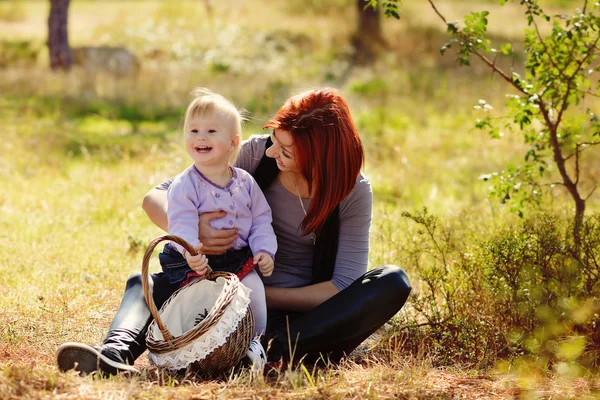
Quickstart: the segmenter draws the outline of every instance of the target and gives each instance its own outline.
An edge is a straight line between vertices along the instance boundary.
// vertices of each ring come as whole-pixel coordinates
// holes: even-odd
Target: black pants
[[[399,311],[405,303],[411,290],[409,279],[403,270],[394,266],[385,266],[367,272],[348,287],[312,310],[304,313],[286,313],[279,310],[269,310],[268,325],[265,343],[270,342],[270,350],[268,356],[270,360],[282,358],[287,361],[291,352],[288,343],[290,338],[296,361],[305,356],[305,360],[314,361],[324,354],[333,362],[348,354]],[[105,338],[103,349],[113,355],[119,354],[121,360],[131,364],[146,350],[145,335],[152,317],[144,299],[140,273],[129,277],[121,304]],[[179,286],[169,283],[163,273],[151,275],[150,285],[153,289],[153,299],[159,308]],[[290,323],[286,323],[285,315]]]

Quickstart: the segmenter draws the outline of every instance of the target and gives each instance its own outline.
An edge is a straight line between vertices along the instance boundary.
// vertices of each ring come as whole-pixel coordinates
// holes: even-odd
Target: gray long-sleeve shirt
[[[264,192],[265,197],[271,208],[273,220],[272,224],[277,238],[277,252],[273,274],[269,277],[263,278],[265,285],[277,287],[299,287],[312,284],[312,263],[314,244],[310,237],[301,235],[300,225],[304,214],[297,194],[287,192],[277,177]],[[352,192],[340,203],[339,214],[340,221],[339,242],[332,282],[337,289],[342,290],[366,272],[368,262],[369,238],[372,210],[372,190],[368,180],[360,175]],[[250,137],[242,146],[236,166],[253,174],[264,154],[268,135]],[[158,189],[167,189],[173,180],[168,180],[159,185]],[[305,209],[310,206],[310,199],[302,199]]]

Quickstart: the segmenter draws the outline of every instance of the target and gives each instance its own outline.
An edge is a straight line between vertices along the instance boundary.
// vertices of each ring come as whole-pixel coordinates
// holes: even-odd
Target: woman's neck
[[[195,164],[196,168],[208,179],[212,182],[218,185],[222,186],[226,186],[226,185],[232,177],[232,171],[230,166],[228,165],[211,166]]]
[[[295,195],[299,195],[303,198],[312,198],[309,194],[308,183],[304,177],[298,172],[288,171],[279,171],[279,179],[282,184],[287,191]]]

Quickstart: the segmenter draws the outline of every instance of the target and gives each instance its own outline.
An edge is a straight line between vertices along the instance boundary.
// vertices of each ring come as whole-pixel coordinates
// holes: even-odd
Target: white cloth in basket
[[[189,364],[206,358],[212,351],[226,343],[227,339],[235,330],[248,311],[251,290],[240,283],[231,303],[226,307],[222,316],[206,333],[187,345],[169,352],[158,354],[150,352],[148,356],[152,364],[174,370],[186,368]],[[207,280],[196,282],[183,288],[167,302],[159,312],[161,319],[173,337],[177,337],[194,328],[213,307],[219,296],[226,282],[226,278],[218,277],[215,281]],[[155,340],[165,340],[157,324],[153,321],[149,327],[148,335]]]

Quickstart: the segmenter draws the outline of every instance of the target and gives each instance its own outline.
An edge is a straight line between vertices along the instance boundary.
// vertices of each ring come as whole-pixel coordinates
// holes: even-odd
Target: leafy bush
[[[5,68],[10,65],[34,65],[37,61],[38,54],[40,51],[40,47],[28,40],[16,40],[12,41],[4,40],[0,42],[0,68]]]
[[[11,22],[19,22],[25,20],[27,17],[27,13],[21,0],[12,0],[7,2],[0,2],[0,21]]]
[[[452,225],[443,223],[425,210],[420,212],[403,214],[418,226],[417,234],[408,252],[410,271],[417,274],[420,283],[412,300],[413,313],[407,312],[395,322],[405,344],[414,353],[428,354],[438,365],[465,363],[480,367],[490,367],[500,358],[534,360],[535,366],[545,369],[561,368],[570,374],[596,365],[600,344],[600,335],[598,331],[600,304],[599,262],[600,258],[600,218],[597,214],[587,218],[584,222],[580,247],[575,246],[571,232],[572,226],[566,221],[552,215],[542,214],[495,232],[491,237],[471,242],[462,238],[471,228],[458,224]]]

